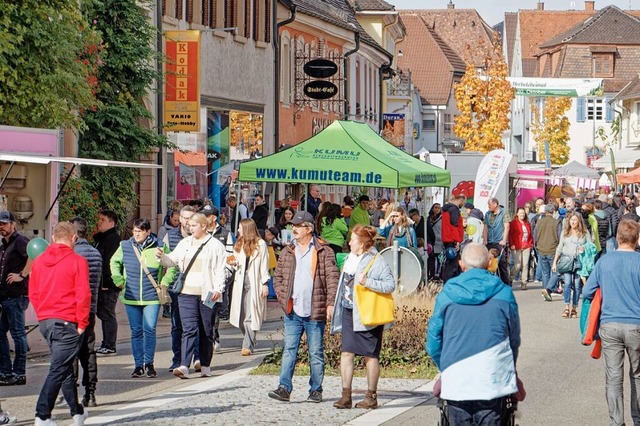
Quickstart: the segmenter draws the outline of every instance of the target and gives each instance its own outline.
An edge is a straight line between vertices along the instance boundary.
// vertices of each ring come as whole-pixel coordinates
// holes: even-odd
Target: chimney
[[[455,4],[451,1],[453,0],[450,0],[448,4],[447,5],[447,9],[455,9]]]
[[[537,10],[544,10],[544,2],[538,2],[537,5]]]
[[[595,1],[591,0],[593,1],[585,1],[585,11],[595,11]]]

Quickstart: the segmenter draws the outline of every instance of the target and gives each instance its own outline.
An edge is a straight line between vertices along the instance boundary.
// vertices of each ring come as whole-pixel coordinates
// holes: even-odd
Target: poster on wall
[[[394,146],[403,149],[405,144],[405,114],[383,114],[383,124],[382,137]]]
[[[182,163],[179,163],[180,181],[181,185],[196,185],[196,178],[195,171],[193,168]]]

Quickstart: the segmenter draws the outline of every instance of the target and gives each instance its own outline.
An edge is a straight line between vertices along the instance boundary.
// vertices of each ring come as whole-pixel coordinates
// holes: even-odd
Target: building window
[[[588,98],[586,104],[587,120],[603,120],[604,116],[604,99],[598,98]]]
[[[423,119],[422,126],[423,131],[435,131],[436,127],[436,123],[435,116],[434,114],[427,114],[425,119]]]
[[[614,77],[614,53],[599,53],[597,54],[593,54],[594,77],[599,78],[610,78]]]
[[[451,114],[444,114],[444,132],[447,133],[451,133],[453,123],[452,116]]]

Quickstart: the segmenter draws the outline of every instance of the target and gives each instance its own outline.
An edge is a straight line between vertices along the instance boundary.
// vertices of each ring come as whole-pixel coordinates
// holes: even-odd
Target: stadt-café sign
[[[333,76],[338,72],[338,67],[336,63],[327,59],[318,58],[308,61],[303,68],[304,72],[309,76],[317,79],[306,83],[303,89],[304,95],[310,98],[318,100],[325,100],[334,97],[338,92],[338,88],[333,82],[322,80]]]
[[[186,31],[165,31],[166,73],[164,113],[164,124],[167,131],[199,132],[200,125],[200,31],[190,30]]]

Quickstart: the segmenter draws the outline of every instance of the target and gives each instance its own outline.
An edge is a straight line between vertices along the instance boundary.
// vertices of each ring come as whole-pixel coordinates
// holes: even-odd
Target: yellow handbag
[[[354,288],[355,301],[357,305],[360,318],[363,325],[368,326],[376,326],[390,323],[394,321],[394,312],[395,308],[392,294],[379,293],[357,283]],[[364,273],[366,275],[378,256],[377,254],[365,268]]]

